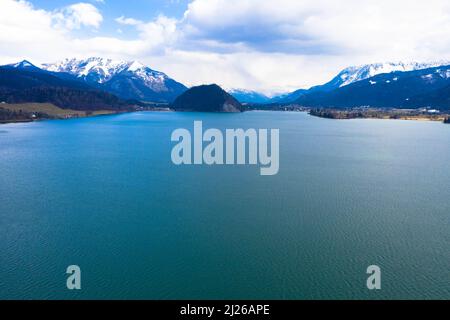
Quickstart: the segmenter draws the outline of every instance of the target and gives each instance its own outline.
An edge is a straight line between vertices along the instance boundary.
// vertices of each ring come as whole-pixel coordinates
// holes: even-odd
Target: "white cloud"
[[[154,20],[150,22],[137,25],[136,27],[140,34],[141,40],[153,44],[153,47],[159,46],[160,49],[164,49],[164,47],[168,47],[175,44],[176,40],[179,35],[177,28],[177,20],[166,17],[167,16],[160,15]]]
[[[323,0],[192,0],[182,19],[178,20],[161,15],[149,22],[122,16],[116,19],[117,23],[135,28],[137,34],[133,39],[125,40],[116,37],[117,33],[107,37],[78,38],[69,31],[85,27],[99,28],[103,18],[93,4],[80,3],[52,12],[36,9],[26,1],[0,0],[0,62],[10,62],[19,58],[26,58],[40,62],[45,62],[72,56],[84,56],[99,55],[124,59],[139,59],[187,84],[216,82],[227,87],[241,87],[260,90],[268,93],[306,87],[325,82],[342,68],[350,65],[382,61],[449,59],[450,45],[450,2],[446,0],[348,0],[344,1]]]
[[[299,55],[318,54],[332,55],[357,54],[377,54],[401,57],[415,55],[426,55],[443,46],[450,48],[450,38],[446,37],[450,31],[450,2],[446,0],[431,0],[427,1],[415,0],[346,0],[345,2],[332,0],[282,0],[270,1],[248,0],[195,0],[190,5],[184,16],[184,24],[188,26],[193,37],[218,40],[224,43],[242,43],[258,51],[274,51],[294,53]]]
[[[115,21],[120,24],[125,25],[131,25],[133,26],[138,25],[144,23],[141,21],[136,19],[130,18],[126,18],[123,16],[121,16],[117,18],[116,17]]]
[[[65,28],[69,30],[80,29],[82,26],[98,28],[103,21],[103,17],[95,6],[91,4],[87,3],[77,3],[68,6],[60,10],[55,11],[52,18],[55,22],[55,28]]]

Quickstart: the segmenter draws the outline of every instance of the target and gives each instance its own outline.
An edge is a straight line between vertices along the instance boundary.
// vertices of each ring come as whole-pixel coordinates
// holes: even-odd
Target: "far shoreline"
[[[336,109],[322,108],[317,109],[302,107],[295,105],[289,105],[269,106],[269,108],[264,108],[260,105],[257,106],[247,105],[247,109],[243,112],[259,111],[268,112],[304,112],[311,116],[321,118],[335,120],[349,120],[360,119],[383,120],[400,120],[409,121],[432,122],[450,123],[450,112],[429,113],[426,109],[391,109],[363,107],[361,108]],[[193,112],[191,111],[177,111],[168,107],[164,108],[148,108],[132,110],[104,110],[90,111],[66,109],[62,109],[50,104],[44,103],[25,103],[27,104],[13,105],[6,104],[0,105],[0,109],[11,111],[19,111],[29,116],[39,115],[32,118],[25,118],[0,120],[0,124],[28,123],[52,120],[64,120],[88,118],[139,112]]]
[[[335,109],[328,109],[324,108],[318,109],[311,109],[308,113],[312,116],[337,120],[364,119],[393,120],[417,121],[426,122],[434,122],[449,123],[450,116],[450,112],[442,112],[438,110],[429,108],[407,109],[401,109],[393,108],[389,109],[379,108],[361,107],[363,108]]]
[[[272,111],[295,112],[305,112],[312,116],[322,118],[336,120],[366,119],[385,120],[398,120],[413,121],[450,123],[450,110],[442,111],[428,107],[424,108],[409,109],[393,108],[358,107],[342,108],[328,108],[324,107],[320,108],[315,108],[305,107],[295,104],[275,104],[271,105],[247,104],[246,106],[248,111]]]

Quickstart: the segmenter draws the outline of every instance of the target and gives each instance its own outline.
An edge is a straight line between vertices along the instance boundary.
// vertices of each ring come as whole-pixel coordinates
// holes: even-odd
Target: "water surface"
[[[450,127],[441,123],[383,120],[353,120],[343,121],[315,118],[303,113],[251,112],[240,114],[166,113],[146,112],[82,119],[1,125],[0,131],[0,298],[38,299],[107,299],[349,299],[426,298],[450,299]],[[192,128],[194,120],[203,120],[204,128],[280,128],[280,170],[277,176],[260,176],[258,166],[174,166],[170,159],[172,131],[177,128]],[[82,272],[82,291],[74,292],[66,289],[66,267],[72,264],[80,265]],[[366,287],[366,268],[373,263],[382,268],[382,291],[369,291]]]

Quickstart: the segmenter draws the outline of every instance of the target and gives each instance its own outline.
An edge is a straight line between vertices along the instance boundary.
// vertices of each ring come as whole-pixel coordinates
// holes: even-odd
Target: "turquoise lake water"
[[[83,119],[0,125],[0,299],[369,299],[450,299],[450,126],[434,122],[379,120],[334,120],[315,118],[304,113],[254,112],[239,114],[168,113],[144,112]],[[280,172],[274,176],[260,176],[258,166],[175,166],[171,161],[171,132],[178,127],[192,129],[194,120],[202,120],[204,128],[280,128]],[[69,291],[66,287],[66,268],[74,263],[82,269],[82,291]],[[382,290],[371,291],[366,288],[366,268],[373,264],[381,266]]]

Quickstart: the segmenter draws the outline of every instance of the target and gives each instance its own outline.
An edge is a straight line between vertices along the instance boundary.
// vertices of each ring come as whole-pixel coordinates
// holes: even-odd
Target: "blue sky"
[[[104,16],[113,19],[120,15],[130,16],[144,20],[150,19],[160,14],[164,14],[168,16],[181,17],[187,8],[188,0],[132,0],[128,1],[118,0],[109,0],[100,1],[93,0],[89,1],[86,1],[98,6]],[[38,8],[42,8],[48,10],[52,10],[72,4],[76,2],[71,0],[36,0],[31,2]]]
[[[104,17],[104,21],[100,29],[95,31],[99,34],[108,35],[116,34],[119,27],[124,33],[120,36],[124,38],[132,37],[131,31],[126,28],[118,25],[115,19],[121,16],[130,17],[144,21],[155,19],[158,15],[163,15],[180,19],[187,9],[188,0],[132,0],[128,1],[118,0],[91,0],[83,2],[91,3],[96,6]],[[56,10],[62,7],[68,6],[79,1],[67,0],[31,0],[36,8],[40,8],[51,11]],[[82,31],[86,33],[87,30]]]
[[[9,0],[0,0],[0,63],[10,63],[22,59],[27,59],[37,64],[74,57],[83,58],[94,56],[125,60],[137,60],[165,73],[188,86],[206,83],[216,83],[227,88],[244,88],[270,94],[285,92],[326,82],[347,66],[378,62],[450,60],[450,2],[445,0],[272,0]]]

